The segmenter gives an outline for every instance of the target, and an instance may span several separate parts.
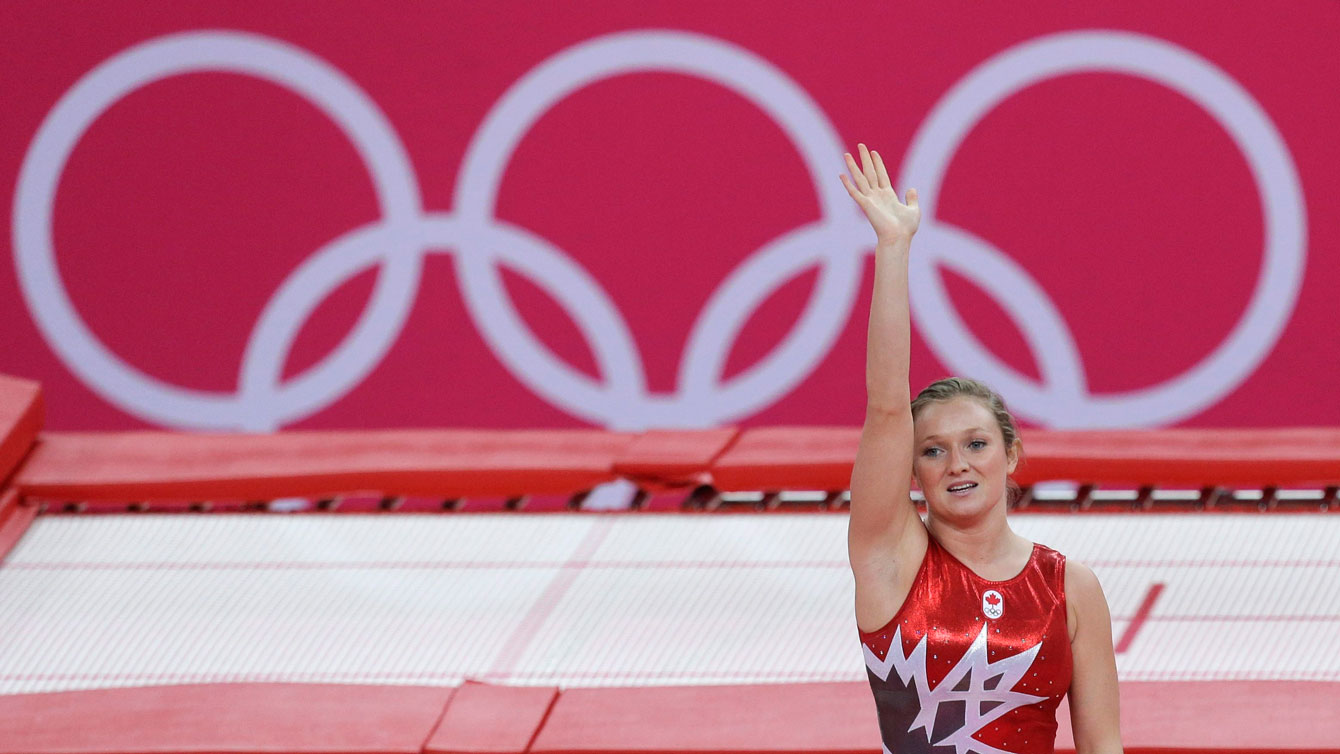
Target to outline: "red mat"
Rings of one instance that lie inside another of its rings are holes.
[[[313,754],[503,754],[654,753],[727,754],[843,752],[877,754],[880,750],[873,698],[866,683],[833,683],[720,686],[555,689],[544,687],[504,687],[470,683],[460,688],[289,684],[223,684],[137,688],[0,696],[0,754],[200,754],[204,753]],[[1333,701],[1340,696],[1340,684],[1272,681],[1246,682],[1122,682],[1121,721],[1126,754],[1142,752],[1340,752],[1340,718]],[[1059,709],[1057,752],[1074,751],[1066,704]]]

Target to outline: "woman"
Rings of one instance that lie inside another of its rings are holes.
[[[866,214],[877,235],[875,275],[867,344],[867,412],[851,480],[849,556],[856,583],[855,613],[886,752],[1052,753],[1056,731],[1055,710],[1068,691],[1077,754],[1120,752],[1117,681],[1109,610],[1098,580],[1089,568],[1012,532],[1006,518],[1011,473],[1022,450],[1013,421],[997,394],[973,380],[949,379],[934,383],[911,402],[908,386],[909,338],[907,259],[920,218],[916,189],[907,189],[906,205],[898,200],[880,156],[860,144],[861,167],[846,153],[850,176],[840,175],[845,188]],[[914,480],[927,498],[928,516],[923,523],[908,495]]]

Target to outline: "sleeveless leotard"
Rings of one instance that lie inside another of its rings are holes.
[[[929,752],[935,754],[1053,754],[1057,726],[1054,714],[1070,683],[1072,665],[1064,588],[1065,556],[1038,543],[1020,574],[1002,582],[980,578],[928,535],[928,548],[905,602],[887,625],[873,632],[859,632],[886,754]]]

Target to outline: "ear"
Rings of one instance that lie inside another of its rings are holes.
[[[1018,462],[1020,442],[1017,439],[1009,448],[1007,452],[1008,461],[1007,474],[1012,474],[1015,470]]]

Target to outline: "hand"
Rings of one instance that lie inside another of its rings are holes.
[[[858,170],[850,153],[844,154],[852,179],[845,174],[839,174],[844,186],[865,213],[876,233],[878,243],[890,243],[901,240],[910,240],[919,226],[920,213],[916,190],[910,187],[906,192],[907,204],[901,203],[891,185],[886,169],[878,153],[868,151],[864,144],[858,144],[864,170]]]

